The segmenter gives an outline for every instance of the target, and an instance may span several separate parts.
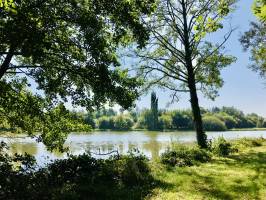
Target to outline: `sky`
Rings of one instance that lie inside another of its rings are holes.
[[[240,0],[237,5],[237,8],[231,16],[230,21],[232,27],[237,27],[225,45],[227,54],[235,56],[237,61],[222,71],[222,77],[224,81],[224,86],[219,91],[219,96],[214,101],[204,98],[203,95],[199,94],[199,100],[200,106],[207,108],[227,106],[233,106],[241,110],[245,113],[256,113],[262,116],[266,117],[266,81],[262,79],[259,75],[248,68],[250,54],[249,52],[243,52],[239,39],[242,34],[249,29],[250,22],[256,20],[251,11],[251,7],[253,0]],[[154,89],[159,99],[159,108],[180,109],[190,108],[189,96],[181,92],[179,96],[181,100],[169,106],[170,98],[170,92],[157,89]],[[142,108],[150,108],[150,92],[146,95],[142,96],[136,103],[137,107]],[[211,39],[213,42],[221,40],[223,37],[224,33],[216,33],[216,36]]]
[[[222,73],[222,77],[224,81],[224,86],[219,91],[219,96],[214,101],[207,99],[201,94],[199,92],[199,103],[201,107],[207,108],[227,106],[232,106],[241,110],[245,113],[256,113],[266,118],[266,80],[263,80],[259,75],[248,68],[250,54],[249,52],[244,52],[240,43],[239,39],[243,33],[249,29],[249,25],[251,21],[256,21],[256,19],[252,13],[251,8],[253,0],[239,0],[235,11],[231,14],[230,20],[226,20],[227,24],[230,22],[231,26],[237,28],[232,34],[230,38],[225,45],[227,54],[235,56],[237,61],[223,70]],[[171,99],[170,95],[172,93],[168,91],[164,91],[155,88],[154,90],[159,98],[159,108],[176,109],[183,109],[190,108],[189,95],[185,93],[179,93],[179,101],[169,105]],[[150,92],[140,97],[136,103],[137,107],[141,109],[150,107]],[[218,42],[222,40],[225,32],[229,30],[225,25],[224,31],[215,33],[211,38],[211,42]],[[73,109],[72,105],[70,103],[66,103],[66,105],[69,109]],[[80,110],[84,110],[83,108],[75,107],[74,109]],[[115,109],[119,110],[119,107],[115,105]]]

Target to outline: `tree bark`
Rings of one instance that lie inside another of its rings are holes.
[[[189,29],[187,19],[187,14],[186,1],[182,0],[182,3],[181,3],[183,11],[184,28],[183,31],[184,36],[185,56],[185,60],[186,66],[185,64],[188,73],[188,77],[187,84],[190,91],[190,96],[191,106],[193,114],[194,125],[196,132],[198,145],[202,148],[207,148],[207,137],[204,131],[203,132],[203,127],[202,118],[199,105],[197,94],[196,84],[194,71],[192,61],[192,52],[190,44],[189,35]]]
[[[190,91],[190,99],[193,115],[194,125],[196,132],[197,137],[197,141],[198,145],[202,148],[207,148],[207,136],[203,130],[203,125],[202,118],[199,105],[197,94],[196,86],[194,76],[189,79],[189,83],[188,83]]]
[[[3,63],[0,67],[0,81],[8,69],[13,56],[13,48],[10,48],[9,52],[7,54],[5,59]]]

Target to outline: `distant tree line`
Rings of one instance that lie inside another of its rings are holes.
[[[204,131],[224,131],[229,129],[238,128],[261,128],[266,127],[266,122],[264,118],[254,113],[245,115],[243,112],[233,107],[226,107],[218,108],[217,107],[210,109],[206,109],[202,108],[203,121]],[[176,130],[193,130],[193,118],[192,113],[190,109],[186,110],[160,110],[158,118],[158,129],[163,130],[169,129]],[[149,120],[150,110],[144,110],[139,114],[138,121],[136,125],[137,128],[142,128],[149,129]]]
[[[104,108],[91,113],[72,111],[71,114],[72,118],[81,122],[82,120],[93,129],[110,130],[130,130],[135,129],[158,130],[193,130],[194,125],[193,122],[193,116],[190,109],[182,110],[172,110],[160,109],[151,106],[151,109],[141,109],[143,110],[134,109],[122,112],[118,112],[112,108]],[[204,131],[224,131],[236,128],[238,129],[245,128],[266,128],[266,119],[254,113],[249,114],[245,114],[241,111],[233,107],[223,107],[221,108],[215,107],[211,109],[207,109],[201,108],[203,119]],[[6,122],[0,122],[0,130],[4,131],[15,130],[12,126]]]
[[[77,112],[74,114],[81,118],[89,125],[94,129],[111,130],[128,130],[135,129],[158,130],[193,130],[193,117],[192,113],[190,109],[182,110],[168,110],[162,109],[157,111],[157,118],[154,113],[154,110],[150,109],[137,110],[137,109],[126,111],[122,113],[119,113],[110,107],[109,109],[102,109],[97,111],[93,113],[82,113]],[[211,109],[207,109],[201,108],[202,112],[204,129],[206,131],[224,131],[236,128],[238,129],[245,128],[266,128],[266,119],[254,113],[249,114],[245,114],[241,111],[233,107],[223,107],[221,108],[215,107]]]

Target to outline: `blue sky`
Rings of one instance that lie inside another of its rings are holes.
[[[237,30],[232,35],[226,45],[226,53],[234,56],[237,58],[237,62],[226,68],[222,72],[222,76],[225,83],[222,89],[220,89],[219,96],[215,101],[208,100],[199,93],[199,102],[202,107],[209,108],[216,106],[220,107],[223,106],[233,106],[247,113],[251,113],[253,112],[266,117],[266,87],[265,80],[261,79],[258,74],[257,74],[248,68],[250,52],[243,52],[242,47],[239,41],[240,35],[249,29],[249,23],[256,20],[251,11],[251,7],[253,0],[240,0],[237,5],[237,9],[232,15],[230,22],[233,27],[237,27]],[[176,103],[170,105],[169,109],[181,109],[190,107],[189,96],[183,93],[180,93],[180,100]],[[159,99],[159,108],[166,108],[167,104],[169,101],[170,92],[157,89],[155,90]],[[149,107],[150,101],[150,94],[143,96],[136,103],[139,108]],[[222,38],[223,33],[217,33],[215,37],[212,37],[214,42]]]

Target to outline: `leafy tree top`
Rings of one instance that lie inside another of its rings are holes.
[[[255,0],[253,5],[253,9],[252,7],[254,13],[259,19],[260,20],[264,22],[265,24],[266,20],[266,0]]]
[[[152,16],[147,18],[142,19],[147,25],[151,33],[149,43],[145,50],[135,51],[135,55],[142,59],[138,69],[139,73],[149,80],[147,84],[148,88],[153,85],[158,85],[163,88],[173,91],[173,98],[178,97],[177,93],[182,92],[189,92],[188,83],[191,77],[195,76],[195,81],[197,85],[197,89],[202,91],[208,97],[214,99],[218,94],[217,89],[223,86],[223,81],[219,70],[221,70],[236,60],[233,56],[225,55],[223,46],[230,36],[233,30],[232,28],[225,34],[221,43],[214,43],[209,41],[207,36],[223,28],[224,19],[234,8],[235,1],[231,0],[179,0],[175,1],[171,0],[162,0],[158,2],[158,8]],[[188,60],[191,60],[193,66],[188,66]]]
[[[122,70],[116,52],[118,46],[127,44],[132,41],[136,41],[141,48],[149,37],[147,29],[141,22],[140,17],[149,15],[154,9],[154,0],[118,0],[114,1],[104,0],[22,0],[14,0],[15,10],[3,9],[0,14],[0,117],[30,133],[38,130],[42,133],[40,139],[52,149],[58,146],[62,149],[63,142],[73,123],[64,121],[71,118],[59,103],[70,100],[74,106],[78,105],[91,109],[102,105],[108,102],[115,102],[126,108],[130,107],[138,95],[138,88],[140,84],[137,78],[131,78],[126,70]],[[29,91],[28,79],[30,79],[37,83],[37,89],[43,91],[45,96],[41,96]],[[63,114],[55,114],[54,112]]]

